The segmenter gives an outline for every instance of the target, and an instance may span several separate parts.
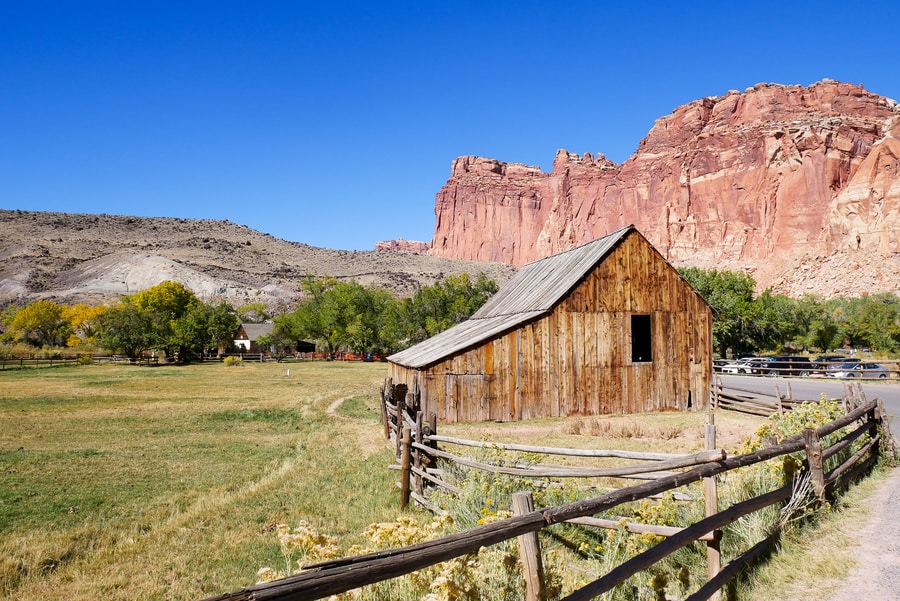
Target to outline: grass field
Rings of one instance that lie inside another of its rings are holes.
[[[0,596],[18,599],[194,599],[250,585],[258,568],[278,564],[281,553],[272,532],[274,525],[308,519],[320,529],[352,542],[370,522],[391,519],[397,515],[396,475],[385,469],[392,457],[378,421],[377,391],[386,373],[383,364],[320,362],[289,364],[246,364],[237,368],[215,364],[179,367],[90,366],[4,372],[0,383]],[[332,413],[327,408],[340,399],[348,399]]]
[[[370,523],[394,520],[398,514],[397,473],[386,468],[395,459],[379,425],[378,390],[387,372],[383,363],[308,362],[288,364],[200,365],[180,367],[79,366],[0,373],[0,599],[196,599],[248,586],[261,566],[284,567],[274,526],[308,520],[318,531],[337,537],[342,548],[364,542],[361,532]],[[463,437],[556,446],[636,449],[687,452],[704,447],[704,413],[667,413],[648,416],[613,416],[500,424],[440,425],[440,432]],[[719,445],[732,449],[760,422],[758,418],[718,413]],[[769,592],[781,588],[779,576],[765,576]]]

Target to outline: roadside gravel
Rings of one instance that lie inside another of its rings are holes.
[[[873,497],[869,501],[867,523],[854,535],[857,545],[854,555],[857,563],[840,587],[827,601],[883,601],[900,600],[900,538],[897,533],[900,526],[900,468],[895,468]]]

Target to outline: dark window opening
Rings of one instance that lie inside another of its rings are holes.
[[[652,362],[652,342],[651,319],[651,315],[631,315],[632,344],[632,362]]]

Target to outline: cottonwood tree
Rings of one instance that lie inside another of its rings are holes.
[[[64,346],[71,332],[71,324],[66,318],[64,306],[45,300],[39,300],[8,314],[5,335],[17,342],[24,342],[38,347],[47,346]]]
[[[417,343],[468,319],[498,290],[498,284],[480,272],[474,281],[465,273],[460,275],[449,276],[433,285],[422,287],[411,297],[403,300],[401,304],[399,322],[404,329],[401,338],[405,338],[409,344]]]
[[[755,286],[755,281],[752,276],[728,271],[708,270],[697,268],[680,268],[679,272],[712,307],[714,311],[713,332],[713,344],[723,358],[729,348],[735,353],[745,352],[754,349],[756,345],[753,339],[751,323],[753,316],[753,293]]]
[[[167,356],[177,356],[182,360],[233,339],[240,323],[235,312],[227,303],[207,304],[200,300],[180,282],[165,281],[158,285],[122,298],[120,304],[111,308],[103,315],[100,342],[108,348],[125,352],[130,357],[138,357],[142,352],[155,348],[164,349]]]
[[[397,300],[387,291],[364,287],[355,281],[345,282],[332,278],[320,278],[308,276],[301,281],[301,289],[304,295],[294,311],[275,318],[274,342],[286,343],[303,339],[316,341],[319,347],[330,353],[346,348],[358,353],[379,352],[391,345],[385,338],[385,318],[395,313],[392,306]]]
[[[161,346],[162,342],[156,329],[156,321],[153,315],[133,305],[125,303],[121,303],[107,309],[99,318],[97,339],[101,346],[112,351],[119,351],[132,359],[137,359],[145,351]]]
[[[109,308],[105,305],[91,306],[81,302],[64,308],[64,316],[69,321],[71,328],[71,333],[67,341],[67,346],[71,347],[90,346],[95,342],[98,332],[100,316]]]
[[[186,353],[201,354],[208,349],[216,349],[231,343],[240,325],[240,321],[233,308],[226,303],[208,304],[194,299],[183,314],[172,322],[172,337],[170,341],[170,346],[177,347],[180,357]]]

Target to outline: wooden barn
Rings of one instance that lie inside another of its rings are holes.
[[[542,417],[707,409],[712,371],[712,309],[633,225],[582,246],[526,265],[470,319],[412,347],[388,357],[390,378],[418,395],[418,408],[442,422],[481,421],[507,421]]]

